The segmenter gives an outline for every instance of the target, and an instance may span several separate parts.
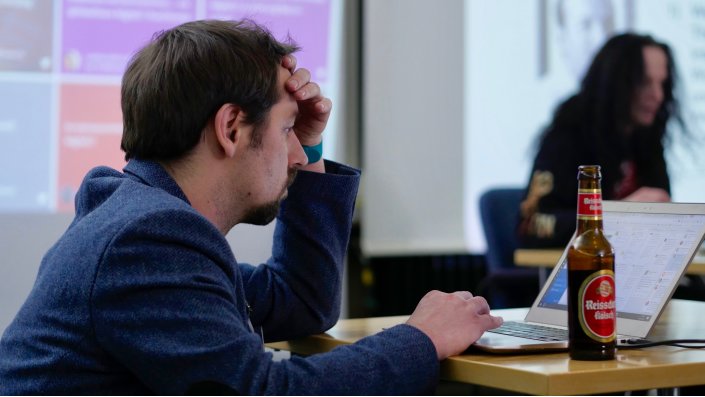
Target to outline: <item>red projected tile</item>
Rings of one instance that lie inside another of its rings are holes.
[[[97,86],[63,84],[60,89],[58,174],[57,189],[57,208],[60,212],[73,210],[75,193],[88,170],[100,164],[120,169],[124,166],[124,155],[120,148],[122,125],[120,102],[120,87],[111,85]]]

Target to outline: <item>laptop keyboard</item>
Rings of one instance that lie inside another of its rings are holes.
[[[487,331],[490,332],[542,341],[563,341],[568,339],[568,333],[566,329],[557,328],[528,323],[512,321],[506,321],[501,327]]]

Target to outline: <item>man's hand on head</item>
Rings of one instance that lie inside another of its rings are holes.
[[[293,94],[298,104],[299,110],[299,114],[294,126],[294,131],[302,145],[313,146],[321,142],[322,138],[321,136],[327,124],[332,108],[332,103],[330,99],[322,96],[319,85],[311,81],[311,73],[306,69],[296,69],[296,58],[292,55],[287,55],[282,58],[282,66],[291,71],[292,75],[286,82],[285,86],[288,91]]]

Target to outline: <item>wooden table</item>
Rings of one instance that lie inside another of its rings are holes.
[[[441,363],[441,375],[443,379],[502,389],[521,393],[557,395],[607,393],[631,390],[666,389],[705,383],[705,350],[663,346],[636,350],[619,350],[614,361],[573,361],[564,353],[517,355],[497,355],[475,352],[448,358]],[[407,316],[383,317],[341,320],[327,333],[293,341],[268,344],[270,347],[307,355],[328,351],[339,345],[350,344],[364,337],[405,321]],[[705,338],[705,302],[672,300],[649,337],[653,340],[692,338]],[[522,320],[528,309],[505,309],[492,312],[509,320]]]
[[[557,263],[563,251],[562,249],[517,249],[514,253],[514,261],[517,266],[534,267],[546,267],[553,268]],[[705,254],[697,254],[693,259],[686,271],[688,274],[705,275]]]

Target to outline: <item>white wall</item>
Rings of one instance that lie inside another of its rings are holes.
[[[58,215],[30,214],[3,214],[0,219],[3,231],[0,241],[0,310],[0,333],[4,330],[16,313],[28,294],[34,282],[41,258],[46,250],[50,247],[69,224],[72,217],[66,214]]]
[[[463,0],[430,1],[426,0],[365,1],[363,11],[363,184],[361,196],[362,248],[366,255],[415,254],[434,252],[452,253],[462,251],[465,245],[463,222],[463,116]]]

